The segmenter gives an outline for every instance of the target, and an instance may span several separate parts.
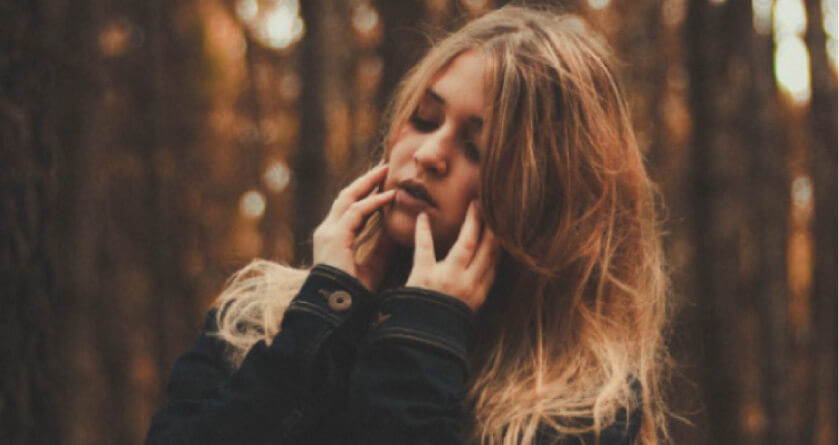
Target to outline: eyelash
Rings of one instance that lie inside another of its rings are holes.
[[[420,132],[428,132],[433,130],[436,126],[434,122],[422,119],[415,114],[410,117],[411,124]],[[467,150],[467,156],[476,163],[480,158],[480,152],[474,144],[470,142],[466,142],[464,145]]]
[[[433,130],[436,125],[435,123],[430,121],[426,120],[420,118],[415,114],[411,116],[410,120],[414,127],[418,130],[422,132],[427,132]]]

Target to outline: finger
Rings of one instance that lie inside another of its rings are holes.
[[[332,211],[333,216],[339,217],[345,213],[348,207],[372,191],[379,183],[385,179],[388,168],[388,164],[382,164],[372,169],[356,179],[339,193],[333,204]]]
[[[367,255],[362,264],[367,265],[382,264],[391,257],[396,248],[393,240],[382,231],[380,231],[377,237],[376,235],[375,244],[371,253]]]
[[[384,182],[385,178],[381,178],[383,179],[377,182],[371,191],[365,195],[365,197],[375,195],[373,194],[381,193],[384,186]],[[384,160],[380,160],[378,164],[371,169],[371,170],[382,167],[387,165]]]
[[[493,242],[493,248],[489,258],[489,264],[485,269],[485,273],[482,281],[487,282],[491,285],[498,271],[503,251],[501,247],[496,238]]]
[[[416,219],[415,230],[414,263],[414,269],[422,268],[425,269],[431,268],[436,263],[436,258],[434,249],[433,236],[426,212],[421,212]]]
[[[340,216],[340,219],[337,225],[348,233],[353,233],[359,229],[365,219],[376,210],[383,205],[391,201],[395,195],[395,190],[392,189],[385,192],[372,195],[359,201],[354,202],[349,206],[344,214]]]
[[[468,276],[482,281],[486,276],[488,271],[491,271],[495,266],[497,262],[497,258],[500,251],[500,247],[494,234],[488,227],[484,227],[484,232],[476,253],[467,270]]]
[[[464,221],[457,239],[455,243],[447,256],[446,261],[450,261],[460,269],[465,269],[473,259],[478,242],[480,231],[480,222],[476,203],[474,200],[469,203]]]

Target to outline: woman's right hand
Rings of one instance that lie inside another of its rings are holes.
[[[357,279],[371,292],[375,292],[385,271],[374,271],[378,273],[360,273],[364,267],[355,262],[352,245],[366,218],[382,206],[390,202],[394,198],[395,190],[370,194],[380,182],[385,179],[388,168],[386,163],[372,169],[340,191],[324,221],[315,230],[313,236],[313,264],[323,263],[341,269]]]

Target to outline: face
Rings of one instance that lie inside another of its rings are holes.
[[[480,160],[483,155],[480,140],[484,111],[483,60],[478,52],[470,50],[459,55],[434,77],[410,118],[396,133],[389,155],[389,171],[384,186],[385,190],[397,188],[396,198],[385,209],[385,230],[395,242],[407,247],[413,246],[415,221],[420,212],[427,212],[435,241],[435,252],[441,257],[456,240],[470,201],[478,196],[479,172]],[[416,199],[409,190],[424,187],[431,203]]]

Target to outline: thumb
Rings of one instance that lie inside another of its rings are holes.
[[[429,268],[434,265],[436,259],[435,254],[432,234],[427,214],[423,212],[418,215],[416,220],[415,229],[414,264],[414,269],[420,267],[425,268]]]

